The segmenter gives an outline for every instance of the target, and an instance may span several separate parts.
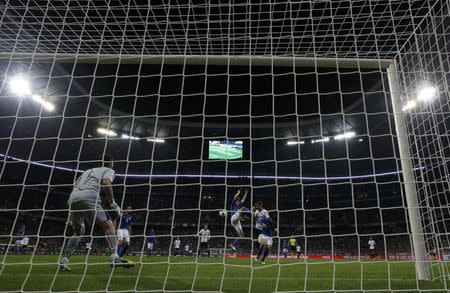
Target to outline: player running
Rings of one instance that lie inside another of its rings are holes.
[[[272,221],[270,217],[266,217],[261,221],[262,227],[262,229],[260,234],[258,237],[258,241],[260,245],[256,259],[258,261],[262,254],[261,263],[261,264],[265,264],[265,260],[269,253],[269,251],[273,243],[272,236],[273,230],[273,226]]]
[[[242,194],[240,190],[238,190],[236,194],[233,197],[230,210],[231,212],[231,218],[230,220],[231,224],[238,234],[239,238],[243,238],[244,234],[240,220],[241,220],[242,212],[249,212],[250,210],[242,205],[244,204],[248,192],[246,189],[243,195]],[[239,243],[239,239],[237,238],[228,246],[234,251],[232,252],[236,252],[236,247]]]
[[[116,224],[118,240],[118,247],[117,251],[118,255],[122,258],[126,253],[130,246],[131,227],[133,220],[132,214],[131,213],[132,209],[131,206],[127,206],[126,210],[124,211],[123,212],[121,216],[116,218]]]
[[[121,214],[120,208],[114,199],[112,183],[115,176],[112,159],[105,155],[103,163],[104,167],[94,168],[85,171],[76,181],[72,192],[68,200],[69,212],[69,220],[74,230],[74,232],[67,242],[62,254],[59,264],[61,270],[66,271],[70,271],[69,260],[79,243],[85,233],[85,224],[92,226],[96,224],[104,233],[111,252],[109,259],[111,266],[116,266],[131,267],[135,264],[129,261],[121,259],[117,253],[117,248],[118,240],[113,222],[108,217],[100,202],[100,198],[99,193],[101,189],[104,191],[109,202],[110,207],[119,215]]]
[[[156,237],[154,229],[151,229],[149,236],[147,238],[147,257],[149,257],[153,252],[154,246],[156,243]]]
[[[210,256],[210,251],[209,247],[208,242],[210,238],[210,231],[207,224],[205,224],[203,228],[203,229],[200,230],[198,234],[200,237],[200,245],[198,251],[197,256],[200,257],[200,255],[203,250],[207,250],[208,256],[209,258]]]
[[[375,258],[375,247],[376,243],[373,239],[371,236],[368,242],[369,248],[369,255],[371,259]]]

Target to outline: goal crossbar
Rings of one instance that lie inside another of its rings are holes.
[[[0,54],[0,60],[19,61],[34,60],[38,62],[76,63],[127,64],[166,64],[215,65],[250,66],[307,67],[350,68],[366,68],[385,69],[391,64],[393,60],[387,59],[336,58],[322,57],[275,56],[255,56],[211,55],[170,55],[120,54],[78,54],[58,53],[54,54],[46,53],[16,53],[18,52],[6,53],[4,52]]]

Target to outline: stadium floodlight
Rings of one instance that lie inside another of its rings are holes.
[[[141,139],[139,137],[131,136],[130,136],[126,134],[122,134],[121,137],[124,139],[139,140]]]
[[[408,101],[402,108],[402,111],[405,112],[409,110],[414,108],[417,104],[418,103],[414,100],[412,100]]]
[[[287,145],[292,145],[305,144],[305,141],[289,141],[288,140]]]
[[[341,134],[335,136],[334,139],[337,140],[347,139],[355,136],[356,135],[355,132],[345,132]]]
[[[32,99],[37,102],[41,104],[46,110],[50,111],[50,112],[54,110],[55,106],[51,103],[43,99],[41,96],[37,95],[32,95]]]
[[[11,89],[14,93],[15,94],[19,96],[27,96],[31,95],[31,91],[29,83],[29,81],[25,78],[18,76],[19,77],[15,77],[10,80],[10,87]]]
[[[313,140],[312,139],[311,143],[326,142],[327,142],[331,139],[328,137],[324,137],[319,139]]]
[[[99,128],[98,127],[97,132],[101,134],[106,134],[108,136],[113,136],[113,137],[117,136],[117,133],[111,130],[110,130],[103,128]]]
[[[164,143],[165,141],[164,139],[152,138],[147,138],[147,141],[150,142],[160,143]]]
[[[432,86],[427,86],[418,90],[417,96],[417,100],[421,101],[425,101],[433,99],[436,95],[437,91],[437,88]]]

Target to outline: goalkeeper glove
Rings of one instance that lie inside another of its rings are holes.
[[[110,205],[111,209],[113,209],[120,217],[121,213],[121,210],[119,206],[116,202],[112,202]]]

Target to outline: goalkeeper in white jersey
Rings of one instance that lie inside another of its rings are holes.
[[[203,228],[203,229],[200,230],[198,234],[200,238],[200,243],[197,255],[200,257],[200,255],[203,250],[207,250],[208,256],[209,258],[210,256],[210,251],[208,241],[209,243],[210,235],[210,231],[207,224],[205,224]]]
[[[69,212],[69,221],[73,228],[74,233],[66,243],[60,262],[60,269],[64,271],[70,271],[69,262],[69,258],[74,252],[85,233],[85,225],[93,226],[95,224],[104,232],[111,254],[109,258],[111,266],[117,266],[130,267],[134,264],[128,261],[122,260],[117,253],[118,240],[115,227],[102,206],[99,194],[101,188],[104,191],[109,202],[109,206],[119,215],[121,214],[120,208],[117,204],[114,199],[112,183],[116,172],[112,169],[113,163],[111,158],[105,156],[103,165],[104,167],[90,169],[84,172],[76,181],[72,192],[68,200]]]

